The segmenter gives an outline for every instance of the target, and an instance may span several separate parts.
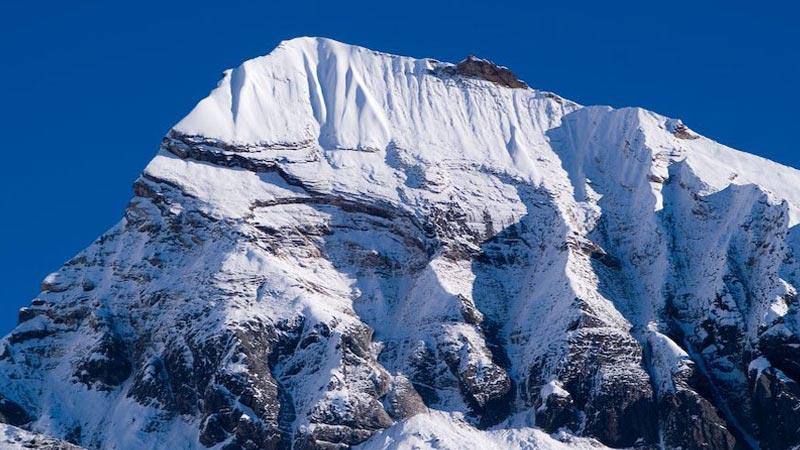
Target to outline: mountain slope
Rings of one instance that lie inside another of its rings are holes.
[[[6,450],[20,450],[33,448],[44,450],[81,450],[81,448],[71,444],[34,433],[12,426],[0,423],[0,446]]]
[[[363,444],[364,448],[461,447],[468,443],[519,448],[587,447],[786,448],[800,443],[800,346],[796,297],[800,176],[796,170],[727,148],[694,133],[678,121],[636,108],[583,107],[553,94],[528,88],[507,70],[473,57],[457,65],[388,55],[317,37],[284,41],[275,51],[226,72],[218,86],[166,135],[159,152],[135,183],[135,194],[121,222],[44,281],[41,292],[0,347],[0,420],[93,448],[340,448]]]

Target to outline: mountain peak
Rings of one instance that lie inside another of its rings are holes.
[[[381,53],[324,38],[303,37],[285,41],[268,55],[252,59],[225,73],[217,88],[197,105],[191,113],[173,128],[182,134],[203,136],[241,144],[273,144],[299,142],[318,138],[322,146],[337,148],[384,148],[389,139],[390,116],[403,115],[409,128],[420,128],[423,117],[411,117],[417,89],[431,90],[431,95],[451,97],[457,94],[456,82],[490,82],[500,86],[527,87],[507,69],[473,56],[456,65]]]
[[[798,442],[800,311],[800,172],[717,144],[676,121],[640,108],[587,107],[527,86],[507,69],[472,56],[457,64],[389,55],[321,38],[296,38],[227,72],[217,87],[170,131],[134,186],[134,196],[119,223],[42,283],[42,292],[19,315],[19,326],[0,342],[0,421],[7,440],[65,445],[39,433],[95,449],[181,448],[190,450],[367,448],[486,448],[533,449],[655,447],[730,450],[743,447],[790,448]]]

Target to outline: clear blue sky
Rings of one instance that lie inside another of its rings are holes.
[[[583,104],[636,105],[684,120],[690,127],[720,142],[800,168],[797,119],[800,100],[800,10],[790,2],[626,1],[468,2],[446,1],[404,2],[273,1],[269,2],[218,1],[154,2],[58,1],[2,0],[0,7],[0,138],[3,170],[0,187],[0,334],[5,334],[16,322],[16,310],[37,296],[40,281],[120,219],[132,192],[131,184],[156,151],[162,135],[214,86],[223,70],[246,59],[269,52],[281,39],[314,34],[397,54],[457,61],[472,53],[508,66],[533,87],[551,90]]]

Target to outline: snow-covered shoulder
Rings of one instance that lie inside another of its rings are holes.
[[[492,430],[479,430],[448,413],[437,411],[429,411],[398,423],[375,435],[363,444],[355,447],[360,450],[406,450],[432,448],[447,450],[481,450],[488,449],[529,450],[604,449],[608,448],[593,439],[577,438],[565,433],[559,436],[560,440],[536,428],[499,428]]]
[[[789,227],[800,223],[800,170],[774,162],[765,158],[731,148],[694,132],[677,120],[667,118],[658,114],[641,110],[639,124],[646,137],[648,146],[656,150],[671,149],[682,156],[692,171],[704,185],[696,187],[706,193],[718,192],[732,185],[754,185],[771,195],[776,202],[787,201],[789,209]]]
[[[748,184],[753,184],[772,194],[779,199],[787,201],[789,205],[789,225],[793,226],[800,223],[800,171],[794,168],[776,163],[762,157],[733,149],[701,136],[688,144],[689,150],[686,160],[696,173],[701,174],[704,181],[716,190],[721,190],[731,184],[741,185]]]

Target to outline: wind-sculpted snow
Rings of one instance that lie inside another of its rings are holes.
[[[800,346],[797,302],[800,192],[798,171],[724,147],[696,134],[679,121],[634,108],[585,107],[527,86],[507,70],[473,57],[458,65],[382,54],[324,39],[301,37],[226,73],[216,89],[166,135],[159,151],[134,185],[135,194],[121,222],[44,281],[41,294],[20,312],[20,324],[0,346],[0,421],[94,449],[460,448],[585,448],[618,447],[706,449],[760,448],[781,449],[800,444]]]

